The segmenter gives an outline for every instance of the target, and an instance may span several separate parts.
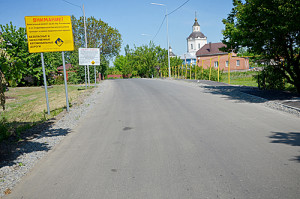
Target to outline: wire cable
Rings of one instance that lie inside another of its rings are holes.
[[[188,0],[186,1],[181,5],[171,12],[166,15],[165,16],[163,19],[161,24],[157,32],[153,38],[152,41],[154,40],[160,31],[163,24],[167,16],[172,14],[178,10],[190,1],[191,0]]]
[[[78,5],[77,5],[65,0],[61,0],[71,5],[81,8],[82,11],[82,7]]]
[[[191,0],[188,0],[185,2],[180,6],[171,12],[166,15],[171,15],[172,14],[178,10],[182,7]]]
[[[159,28],[157,32],[153,38],[152,41],[154,40],[160,31],[164,22],[166,18],[166,15],[165,15]]]

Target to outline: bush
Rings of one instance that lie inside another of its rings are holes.
[[[286,81],[282,74],[281,70],[276,66],[267,66],[260,72],[255,77],[258,84],[258,87],[262,89],[285,90],[285,83]]]
[[[197,71],[197,79],[205,80],[209,80],[210,68],[206,69],[203,69],[203,73],[202,74],[202,69],[200,66],[200,70]],[[212,66],[211,71],[211,75],[210,80],[213,81],[218,81],[218,70],[213,68]],[[223,71],[220,71],[219,76],[219,81],[221,81],[222,77]]]
[[[80,79],[81,80],[77,73],[75,72],[69,72],[68,75],[68,82],[72,84],[76,84],[80,83]]]
[[[57,85],[64,84],[64,78],[61,74],[61,76],[57,76],[55,79],[54,84]]]

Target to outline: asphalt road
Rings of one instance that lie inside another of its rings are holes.
[[[194,88],[182,83],[172,83],[168,81],[137,79],[129,80],[114,80],[109,82],[109,87],[88,116],[80,120],[79,126],[71,133],[45,158],[40,161],[37,165],[6,198],[39,199],[76,199],[89,198],[121,199],[125,198],[136,199],[184,199],[188,198],[207,199],[226,198],[246,199],[251,198],[260,199],[298,199],[300,194],[300,121],[298,117],[268,108],[258,103],[252,103],[216,94],[206,92],[199,88]]]

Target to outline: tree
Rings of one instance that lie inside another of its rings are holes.
[[[107,59],[111,58],[118,55],[120,51],[122,42],[121,35],[117,29],[110,26],[106,23],[101,20],[102,19],[97,20],[97,19],[93,17],[86,18],[87,48],[100,48],[101,54]],[[74,38],[75,48],[85,47],[85,39],[84,24],[83,17],[78,18],[77,20],[75,16],[71,16]]]
[[[27,44],[26,33],[25,28],[20,27],[17,31],[15,26],[12,25],[11,21],[10,24],[6,24],[5,26],[1,25],[0,26],[2,33],[1,37],[2,37],[0,44],[0,49],[2,49],[0,56],[0,60],[1,70],[4,75],[5,79],[9,82],[10,85],[15,86],[20,82],[23,76],[26,64],[29,54],[27,48]]]
[[[100,54],[101,62],[100,66],[96,66],[96,70],[100,72],[104,76],[109,66],[109,62],[108,60],[118,55],[120,51],[122,42],[121,35],[117,29],[110,26],[106,23],[99,19],[98,21],[95,17],[90,17],[86,19],[87,35],[87,48],[100,48]],[[78,48],[85,48],[85,39],[84,24],[83,17],[78,18],[77,20],[75,16],[71,16],[74,39],[75,51],[69,52],[67,61],[73,65],[78,73],[78,74],[82,81],[84,81],[84,67],[78,65]],[[94,70],[90,70],[90,76],[94,76]]]
[[[12,25],[11,21],[10,24],[0,25],[2,33],[0,41],[0,49],[2,49],[0,52],[0,60],[1,70],[3,74],[5,79],[9,84],[10,86],[27,85],[39,85],[43,84],[43,76],[41,60],[40,54],[36,53],[29,54],[28,49],[28,45],[25,28],[21,27],[17,29]],[[58,66],[62,63],[61,54],[59,53],[44,53],[45,57],[45,65],[46,75],[48,75],[55,71]],[[48,82],[51,83],[51,77],[49,80],[47,77]]]
[[[300,50],[299,46],[300,42],[300,1],[288,0],[247,0],[243,1],[239,0],[233,0],[233,8],[231,12],[223,22],[225,25],[223,43],[228,46],[224,50],[237,52],[242,47],[247,47],[248,51],[257,55],[262,59],[267,60],[271,63],[274,68],[278,69],[287,82],[295,86],[299,94],[300,92]]]

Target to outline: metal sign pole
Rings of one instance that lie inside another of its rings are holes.
[[[94,66],[94,70],[95,78],[95,88],[96,86],[96,66]]]
[[[64,52],[62,52],[63,69],[64,73],[64,80],[65,86],[66,100],[67,112],[69,112],[69,108],[68,95],[67,80],[66,73],[65,60],[64,56]]]
[[[87,84],[86,71],[87,66],[85,66],[85,89],[87,89]]]
[[[87,66],[88,80],[88,85],[90,88],[90,77],[89,66]]]
[[[49,102],[48,95],[47,87],[46,76],[44,62],[44,60],[43,53],[41,53],[42,68],[43,72],[44,82],[45,92],[47,107],[47,112],[49,116],[50,114]]]

